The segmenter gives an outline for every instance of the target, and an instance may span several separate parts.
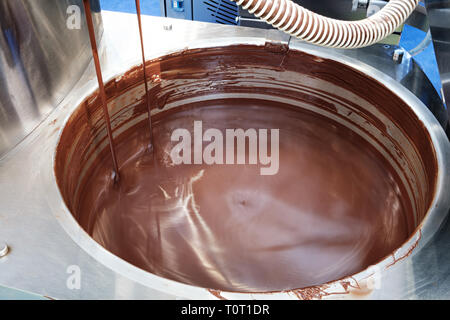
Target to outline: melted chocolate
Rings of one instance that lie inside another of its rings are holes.
[[[143,126],[130,130],[117,145],[121,176],[120,184],[115,187],[110,179],[108,159],[98,164],[84,190],[78,212],[82,213],[79,220],[96,241],[112,252],[139,267],[161,276],[187,283],[220,290],[259,291],[282,290],[319,284],[357,272],[398,247],[409,235],[399,189],[387,165],[379,155],[349,130],[314,115],[292,109],[279,103],[228,99],[223,101],[212,101],[208,106],[194,105],[192,110],[171,114],[154,123],[155,155],[149,155],[144,152],[148,137]],[[275,176],[261,176],[258,165],[172,165],[167,153],[176,145],[170,141],[171,132],[179,127],[192,131],[194,119],[202,119],[204,129],[217,128],[223,132],[228,128],[280,128],[280,170]]]
[[[149,132],[150,136],[149,141],[149,150],[153,150],[153,134],[151,116],[151,108],[149,100],[148,91],[148,85],[146,71],[146,64],[144,48],[143,35],[142,30],[141,17],[140,0],[135,0],[137,15],[139,31],[141,49],[141,53],[143,66],[143,75],[145,92],[145,96],[144,100],[147,107],[149,127]]]
[[[122,181],[114,185],[109,173],[111,168],[108,152],[96,148],[105,138],[98,100],[90,98],[75,112],[64,130],[58,148],[55,165],[56,176],[66,203],[82,227],[98,242],[115,254],[141,268],[160,276],[186,283],[213,289],[246,292],[285,290],[322,284],[360,271],[391,253],[407,239],[426,212],[434,190],[436,163],[429,138],[420,122],[402,101],[379,83],[341,64],[293,51],[251,46],[234,46],[189,51],[163,57],[148,64],[149,74],[157,74],[163,81],[153,83],[149,92],[153,108],[164,108],[153,117],[154,154],[145,153],[149,138],[147,119],[126,127],[130,122],[146,113],[145,101],[117,109],[112,119],[114,130],[122,130],[116,139]],[[254,128],[280,128],[279,173],[273,176],[261,176],[259,165],[173,165],[168,155],[176,143],[169,140],[174,129],[183,128],[192,131],[194,120],[203,120],[203,129]],[[404,181],[379,150],[348,127],[319,113],[283,102],[281,98],[289,98],[343,118],[357,112],[367,119],[366,134],[375,139],[373,127],[386,136],[388,124],[381,121],[363,106],[336,92],[325,92],[321,81],[336,84],[376,105],[379,111],[408,134],[407,139],[417,154],[406,154],[406,147],[390,138],[396,147],[391,156],[398,161],[405,159],[405,170],[414,163],[414,171]],[[143,78],[137,67],[118,80],[105,85],[110,99],[132,92]],[[260,93],[261,98],[208,98],[211,93],[245,94]],[[331,101],[352,106],[353,112],[343,115]],[[406,191],[413,185],[418,191],[411,200]],[[264,100],[263,95],[277,95],[281,101]],[[311,82],[298,81],[300,75],[307,75]],[[179,107],[167,109],[164,105],[178,102]],[[185,99],[197,97],[195,103]],[[303,90],[293,87],[302,84]]]
[[[92,20],[92,15],[90,5],[90,0],[83,0],[83,4],[84,6],[89,35],[91,46],[94,64],[96,72],[103,111],[103,116],[106,123],[107,132],[108,136],[108,141],[110,149],[113,165],[113,176],[116,181],[119,179],[119,173],[118,166],[114,144],[113,137],[106,96],[100,64],[97,46],[95,36],[95,32]]]

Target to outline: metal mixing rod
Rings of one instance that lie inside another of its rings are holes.
[[[99,88],[99,93],[101,98],[103,110],[103,114],[105,119],[108,138],[111,153],[113,164],[113,173],[112,177],[115,183],[119,181],[119,169],[114,146],[110,119],[107,105],[107,101],[102,75],[96,42],[94,29],[90,5],[90,0],[83,0],[83,3],[85,11],[90,40],[94,62]]]
[[[150,133],[150,138],[149,151],[151,152],[153,149],[153,137],[152,126],[151,113],[151,109],[148,96],[148,86],[146,72],[146,64],[144,48],[142,28],[141,19],[140,0],[135,0],[138,22],[140,38],[141,48],[142,59],[143,69],[144,80],[145,94],[145,101],[147,108]]]
[[[113,178],[115,182],[119,181],[119,169],[114,144],[110,118],[107,105],[107,101],[101,69],[99,59],[95,36],[90,5],[89,0],[83,0],[90,40],[99,88],[99,92],[101,99],[109,143],[113,164]],[[150,140],[148,148],[150,153],[153,149],[153,137],[151,115],[151,109],[148,96],[148,86],[146,72],[146,64],[143,39],[141,19],[140,0],[135,0],[137,15],[140,39],[143,70],[145,93],[145,101],[148,113]]]

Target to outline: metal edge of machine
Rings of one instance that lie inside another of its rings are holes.
[[[67,94],[75,84],[77,79],[81,76],[91,59],[90,46],[85,24],[84,13],[81,0],[53,0],[17,1],[5,0],[0,2],[0,157],[13,148],[39,124]],[[100,10],[99,0],[91,0],[97,39],[101,37],[103,31]]]
[[[28,194],[24,194],[20,200],[7,204],[3,203],[16,189],[8,190],[8,184],[0,183],[1,198],[0,219],[4,218],[8,223],[0,225],[0,231],[7,231],[5,226],[15,229],[6,233],[13,249],[9,256],[0,259],[0,266],[8,267],[5,273],[0,273],[0,284],[12,286],[15,279],[20,289],[58,298],[116,298],[128,293],[125,297],[168,298],[215,298],[211,291],[158,277],[135,267],[107,251],[88,236],[77,223],[65,206],[53,176],[53,156],[61,129],[70,114],[83,99],[96,88],[92,66],[90,66],[83,77],[55,111],[14,150],[0,161],[0,181],[15,181],[16,188],[27,186]],[[407,58],[400,63],[392,60],[391,48],[379,46],[364,51],[340,52],[312,46],[292,40],[289,48],[309,52],[324,58],[336,59],[379,80],[410,104],[427,127],[440,155],[438,159],[440,166],[438,191],[433,202],[438,206],[420,227],[423,236],[414,252],[418,251],[432,236],[447,214],[450,199],[441,192],[449,188],[450,148],[441,126],[425,105],[404,86],[411,86],[410,82],[400,84],[405,77],[409,77],[411,72],[420,76],[424,72]],[[273,30],[263,32],[257,29],[238,28],[149,17],[144,18],[164,42],[157,51],[149,51],[147,57],[152,58],[183,49],[245,43],[263,46],[267,41],[289,42],[288,38]],[[107,52],[120,45],[121,35],[134,34],[128,30],[119,29],[117,21],[122,18],[120,25],[127,25],[136,17],[109,13],[104,13],[106,41],[103,46]],[[129,57],[118,57],[111,52],[104,67],[105,79],[110,79],[133,66],[139,61],[133,52]],[[66,288],[66,266],[73,263],[79,264],[88,281],[82,291],[71,291]],[[293,298],[292,292],[280,292],[269,294],[220,293],[227,298]],[[425,90],[419,90],[416,83],[409,88],[418,96],[431,96],[425,101],[435,101],[436,94],[432,86]],[[407,253],[418,241],[417,231],[396,254],[401,255]],[[24,220],[29,226],[45,226],[43,230],[16,230]],[[352,278],[358,280],[371,277],[367,269]],[[394,264],[395,274],[402,271],[397,268],[407,265],[409,259]],[[389,257],[379,264],[385,267],[393,262]],[[28,156],[41,154],[39,161],[31,161]],[[377,70],[383,60],[386,64],[386,70]],[[132,52],[138,47],[128,46],[127,51]],[[20,276],[25,269],[29,278]],[[54,277],[49,277],[48,271],[56,273]],[[173,38],[163,30],[170,30]],[[26,231],[30,233],[28,237],[22,237]],[[8,214],[8,208],[16,212]],[[42,142],[38,150],[36,144]],[[17,266],[18,262],[27,266]],[[165,28],[169,23],[172,28]],[[390,296],[381,294],[385,298]],[[385,55],[380,55],[385,50]]]
[[[450,118],[450,109],[448,104],[450,103],[450,25],[449,21],[450,17],[450,0],[424,0],[427,11],[431,34],[442,84],[442,96],[447,105],[447,111]],[[450,136],[450,124],[448,124],[447,131],[449,138]]]

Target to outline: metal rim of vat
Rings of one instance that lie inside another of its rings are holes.
[[[302,298],[306,297],[319,298],[326,296],[340,298],[349,293],[348,287],[359,287],[359,283],[367,282],[375,274],[371,267],[351,276],[314,287],[283,291],[247,293],[212,290],[182,283],[164,278],[138,268],[108,251],[89,236],[81,227],[66,206],[56,182],[54,170],[53,170],[56,152],[55,145],[51,166],[53,181],[52,189],[57,189],[56,194],[51,195],[51,205],[53,213],[63,228],[69,235],[82,249],[99,262],[116,272],[140,284],[171,295],[192,299],[208,299],[215,298],[238,299],[291,299],[295,297]],[[382,83],[394,94],[401,98],[414,112],[423,123],[432,140],[437,159],[438,171],[435,193],[431,204],[423,220],[406,242],[391,255],[380,261],[375,265],[381,273],[395,265],[402,263],[403,258],[407,257],[419,251],[431,239],[446,217],[450,206],[450,196],[444,192],[450,189],[450,144],[440,124],[424,104],[413,94],[399,83],[382,72],[353,58],[317,47],[294,41],[288,46],[292,50],[299,50],[323,58],[337,61],[363,73],[367,76]],[[252,41],[247,38],[233,41],[217,39],[213,41],[203,42],[199,41],[188,48],[181,48],[173,49],[165,54],[185,49],[192,49],[237,44],[253,44],[260,45],[260,41]],[[63,129],[71,114],[69,114],[64,121],[57,140],[59,141]],[[81,101],[92,92],[86,92]]]

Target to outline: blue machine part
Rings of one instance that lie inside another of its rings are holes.
[[[194,4],[194,20],[208,22],[213,22],[222,24],[233,25],[237,25],[236,19],[238,15],[238,9],[237,5],[233,2],[229,0],[204,0],[200,1],[196,1],[193,3],[198,3],[198,6]]]

